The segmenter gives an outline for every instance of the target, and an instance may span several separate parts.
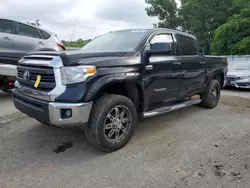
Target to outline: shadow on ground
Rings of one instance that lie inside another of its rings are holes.
[[[224,88],[222,89],[226,91],[230,91],[235,92],[233,91],[238,92],[250,92],[250,89],[240,88],[233,87],[227,86]]]
[[[0,91],[0,102],[6,100],[7,99],[11,99],[12,98],[12,94],[11,93],[7,93]]]

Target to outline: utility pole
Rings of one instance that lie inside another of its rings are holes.
[[[75,22],[73,30],[71,36],[70,42],[72,42],[74,33],[75,31],[76,26],[78,19],[76,19]]]

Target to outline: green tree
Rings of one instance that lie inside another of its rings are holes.
[[[233,0],[233,12],[234,14],[238,14],[242,11],[241,10],[249,6],[250,3],[249,0]]]
[[[232,14],[233,10],[232,4],[233,0],[181,0],[182,7],[178,8],[175,0],[145,0],[148,5],[151,5],[145,9],[149,16],[157,16],[159,20],[158,26],[167,28],[183,30],[195,35],[199,39],[202,51],[206,53],[211,53],[210,45],[213,39],[214,31],[220,26],[225,23]],[[248,1],[246,0],[234,0],[237,1]],[[235,11],[238,9],[235,5]]]
[[[146,7],[146,11],[149,16],[158,17],[158,18],[160,21],[157,26],[159,27],[163,27],[173,29],[177,29],[180,25],[180,17],[179,19],[177,4],[175,0],[145,0],[145,2],[150,6]]]
[[[250,3],[248,3],[249,5],[242,9],[239,14],[236,14],[231,17],[228,21],[228,22],[218,28],[215,33],[212,45],[212,50],[213,54],[217,55],[234,54],[250,54]]]
[[[79,39],[76,41],[64,41],[63,39],[62,43],[67,47],[73,47],[80,48],[87,44],[90,40],[85,40]]]
[[[211,49],[210,50],[210,45],[213,39],[214,32],[218,27],[226,22],[232,13],[232,0],[181,0],[182,5],[181,9],[179,13],[182,19],[181,26],[183,31],[187,31],[194,35],[200,40],[201,50],[205,52],[206,54],[210,53]]]
[[[33,22],[27,22],[28,24],[38,27],[42,27],[41,23],[40,25],[40,20],[38,19]]]

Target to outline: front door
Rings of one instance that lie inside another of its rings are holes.
[[[169,53],[155,54],[150,55],[148,62],[144,63],[145,68],[144,81],[146,94],[146,98],[148,102],[147,107],[151,108],[152,106],[157,105],[162,105],[169,102],[179,99],[180,95],[179,89],[181,72],[180,69],[180,65],[175,55],[175,46],[173,40],[172,34],[166,33],[159,33],[154,36],[150,42],[150,44],[157,43],[157,42],[164,43],[164,42],[172,44],[172,49]]]

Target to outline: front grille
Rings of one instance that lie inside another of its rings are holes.
[[[250,83],[237,83],[237,85],[241,87],[245,87],[250,86]]]
[[[35,67],[19,65],[17,68],[17,79],[21,85],[24,85],[25,87],[34,88],[35,83],[37,79],[38,74],[39,75],[41,76],[41,80],[39,85],[36,89],[43,91],[50,91],[55,88],[56,85],[55,80],[53,68],[47,67],[46,68],[42,67]],[[24,72],[28,71],[30,76],[29,75],[29,79],[25,79]]]
[[[227,80],[230,81],[235,81],[240,79],[240,77],[227,77]]]

